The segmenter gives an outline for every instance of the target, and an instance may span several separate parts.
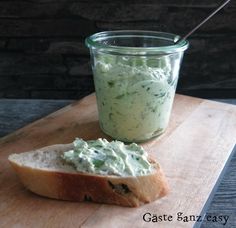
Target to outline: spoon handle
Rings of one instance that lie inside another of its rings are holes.
[[[179,40],[175,41],[175,45],[176,44],[184,40],[188,37],[193,33],[206,22],[220,10],[227,4],[231,1],[229,0],[227,0],[225,1],[221,4],[207,17],[196,26],[189,32],[181,38]]]

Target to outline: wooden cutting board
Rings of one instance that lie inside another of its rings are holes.
[[[9,154],[33,149],[56,143],[70,143],[76,136],[85,139],[96,139],[100,137],[106,137],[99,129],[97,112],[94,94],[87,97],[64,108],[13,133],[0,140],[0,227],[110,227],[176,227],[192,227],[194,222],[177,221],[177,213],[182,212],[184,216],[189,215],[199,215],[225,164],[235,143],[236,127],[236,106],[178,95],[176,95],[170,123],[166,133],[161,137],[142,144],[148,152],[157,158],[166,174],[172,192],[166,197],[160,200],[143,206],[139,208],[126,208],[110,205],[59,201],[38,196],[26,190],[19,181],[9,165],[7,158]],[[173,221],[151,222],[143,222],[143,216],[146,212],[158,216],[171,215]]]

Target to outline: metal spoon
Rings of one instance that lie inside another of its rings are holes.
[[[193,33],[206,22],[213,16],[221,9],[227,4],[231,1],[229,0],[224,1],[222,4],[221,4],[207,17],[196,26],[189,32],[185,35],[182,37],[177,36],[174,41],[174,44],[178,44],[180,42],[184,40],[188,37]]]

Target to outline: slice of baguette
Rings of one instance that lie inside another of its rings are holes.
[[[37,194],[51,198],[74,201],[91,201],[101,203],[115,204],[125,206],[136,207],[155,200],[166,195],[168,191],[168,186],[164,175],[157,162],[150,158],[150,162],[154,164],[155,170],[152,174],[134,177],[133,176],[123,177],[112,175],[98,175],[90,173],[77,172],[71,165],[65,164],[61,158],[62,153],[73,148],[73,144],[59,144],[42,148],[38,150],[17,154],[12,154],[8,158],[13,168],[26,188]]]

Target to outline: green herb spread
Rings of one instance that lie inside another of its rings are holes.
[[[128,142],[137,142],[146,140],[162,133],[167,126],[169,119],[174,96],[177,82],[178,72],[179,69],[173,69],[172,64],[172,60],[169,56],[151,57],[128,57],[118,56],[102,53],[98,55],[94,64],[94,77],[96,92],[99,115],[99,119],[100,125],[104,132],[116,139]]]
[[[113,141],[109,142],[105,139],[91,140],[86,142],[78,137],[73,143],[74,147],[72,150],[66,152],[62,155],[62,159],[68,163],[73,165],[77,171],[82,172],[87,172],[97,174],[106,175],[129,176],[137,176],[149,174],[153,171],[153,166],[147,159],[148,155],[141,146],[134,143],[126,145],[122,142],[118,141]]]

